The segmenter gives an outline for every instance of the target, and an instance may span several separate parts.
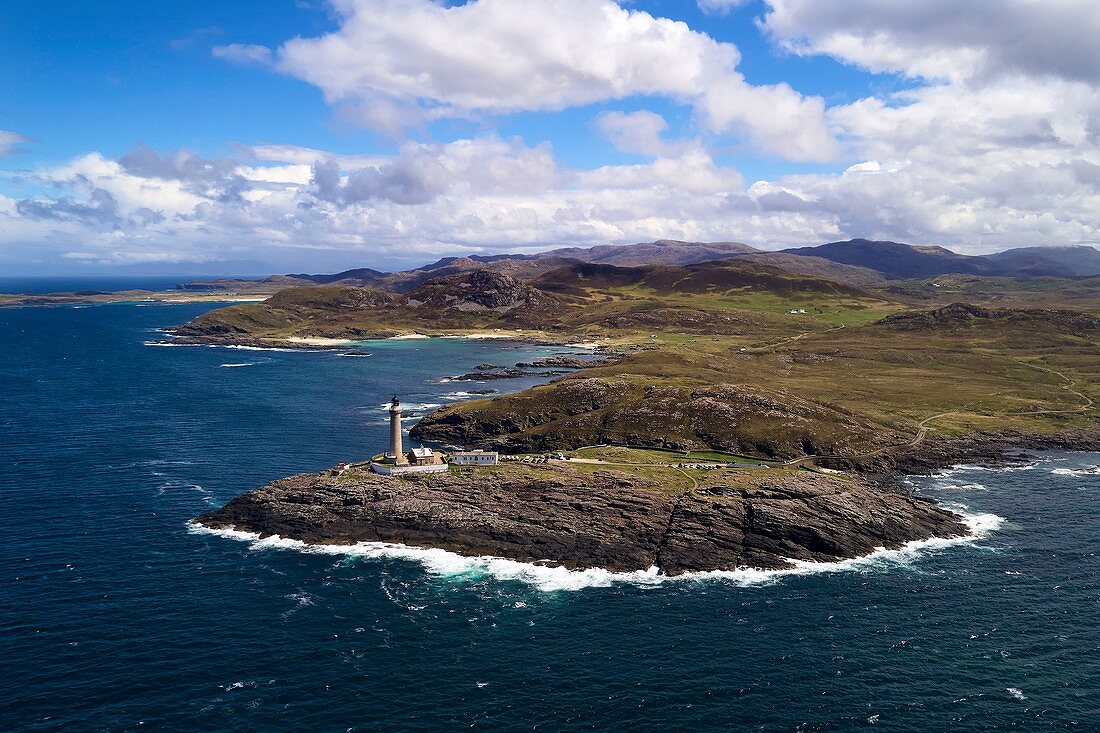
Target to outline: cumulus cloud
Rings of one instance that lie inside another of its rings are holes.
[[[48,219],[82,221],[105,224],[115,227],[119,223],[118,204],[113,195],[107,191],[93,187],[88,193],[86,202],[79,202],[69,197],[46,201],[24,200],[16,202],[16,210],[20,215],[32,219]]]
[[[890,95],[866,98],[825,111],[831,126],[862,160],[841,176],[792,178],[784,183],[806,188],[844,231],[872,236],[953,243],[985,249],[1025,243],[1098,242],[1097,189],[1088,174],[1100,161],[1100,59],[1094,39],[1100,31],[1100,5],[1086,0],[977,0],[961,3],[933,0],[905,3],[846,0],[824,3],[807,0],[768,0],[769,9],[761,25],[773,39],[798,54],[824,54],[871,71],[896,73],[918,82],[912,87]]]
[[[233,175],[239,163],[232,160],[210,160],[188,150],[178,150],[163,154],[158,153],[140,142],[136,147],[119,158],[118,163],[127,172],[140,177],[174,179],[183,181],[210,182],[222,181]]]
[[[1000,150],[954,162],[946,176],[935,158],[901,161],[865,160],[839,175],[798,175],[747,184],[736,169],[720,165],[699,143],[686,143],[678,153],[635,165],[609,165],[587,170],[562,167],[549,147],[489,136],[440,144],[408,143],[393,155],[356,158],[289,146],[247,147],[261,159],[209,161],[181,151],[158,152],[139,148],[114,161],[95,153],[34,173],[40,182],[64,193],[0,203],[0,243],[41,241],[94,261],[121,262],[171,256],[176,261],[244,257],[271,260],[286,252],[313,261],[318,253],[343,253],[342,263],[397,267],[414,265],[446,254],[507,252],[565,244],[642,241],[668,237],[689,240],[742,240],[772,249],[851,235],[950,245],[973,252],[1033,243],[1096,242],[1100,237],[1094,212],[1100,209],[1100,163],[1083,157],[1053,163],[1043,155],[1012,157]],[[236,188],[236,196],[223,195],[227,184]]]
[[[768,152],[796,160],[827,160],[837,155],[837,144],[824,124],[822,99],[804,97],[785,84],[751,86],[736,69],[741,57],[737,48],[690,29],[686,24],[623,7],[611,0],[477,0],[450,7],[429,0],[340,0],[338,30],[320,37],[291,39],[278,49],[276,67],[315,85],[350,118],[394,134],[408,125],[439,118],[536,110],[550,111],[643,95],[659,95],[693,106],[702,121],[717,133],[737,133]]]
[[[558,186],[564,179],[548,144],[528,148],[518,140],[504,141],[494,137],[475,140],[461,140],[446,144],[405,143],[398,155],[379,162],[352,166],[345,178],[341,175],[341,163],[332,159],[317,160],[312,167],[312,183],[320,198],[344,205],[381,200],[404,205],[426,204],[452,189],[460,189],[467,194],[510,194],[537,193]]]
[[[597,129],[618,151],[656,157],[674,152],[680,147],[663,139],[664,134],[668,128],[668,122],[660,115],[649,111],[641,110],[634,112],[611,111],[602,113],[594,120]]]
[[[115,161],[94,153],[36,173],[41,183],[65,190],[65,196],[25,198],[6,211],[0,205],[0,224],[11,217],[38,225],[38,236],[72,244],[73,250],[117,262],[131,252],[136,262],[146,256],[156,242],[170,241],[181,257],[203,259],[227,257],[230,252],[303,248],[353,252],[394,265],[411,265],[443,252],[493,252],[570,243],[660,238],[722,238],[731,228],[726,196],[744,185],[737,171],[719,166],[697,145],[678,155],[635,166],[607,166],[588,171],[562,168],[547,144],[528,146],[519,141],[488,137],[438,144],[407,143],[397,154],[363,161],[284,147],[285,161],[267,149],[265,162],[237,162],[231,172],[182,152],[157,153],[140,148]],[[222,196],[220,185],[204,185],[209,180],[244,180],[237,198]],[[755,228],[776,232],[782,228],[770,222]],[[0,225],[0,238],[10,229]]]
[[[1092,83],[1100,83],[1100,58],[1095,41],[1100,34],[1100,5],[1093,0],[966,0],[923,0],[919,2],[882,2],[878,0],[768,0],[769,9],[763,26],[790,49],[803,53],[824,53],[875,71],[901,72],[908,75],[953,80],[1023,74]]]
[[[344,113],[396,131],[411,121],[558,109],[630,97],[661,96],[692,107],[700,139],[670,139],[667,120],[651,111],[604,111],[589,124],[620,151],[644,156],[644,163],[574,168],[559,163],[550,144],[492,135],[442,142],[405,142],[388,155],[345,155],[290,145],[241,146],[230,158],[208,158],[189,151],[156,151],[140,145],[117,159],[94,153],[26,174],[34,183],[22,199],[0,198],[0,252],[31,243],[71,257],[107,262],[274,258],[273,252],[341,253],[347,265],[409,266],[446,254],[516,251],[568,244],[674,239],[747,241],[769,249],[854,236],[943,244],[971,253],[1027,244],[1100,243],[1100,79],[1091,45],[1097,9],[1076,0],[881,3],[868,0],[770,0],[760,24],[772,39],[799,54],[826,54],[846,64],[909,77],[908,88],[830,107],[785,85],[752,86],[738,74],[739,50],[678,23],[602,0],[477,0],[451,7],[423,0],[338,0],[335,31],[321,37],[290,40],[270,56],[273,66],[317,85]],[[727,148],[728,134],[793,160],[829,157],[843,139],[847,170],[746,180],[714,151]],[[18,142],[0,132],[0,152]]]

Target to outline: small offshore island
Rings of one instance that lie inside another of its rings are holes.
[[[500,465],[459,466],[429,448],[407,454],[399,449],[329,471],[281,479],[198,518],[198,524],[322,544],[395,543],[533,562],[624,571],[658,569],[669,576],[692,571],[789,568],[795,561],[836,561],[931,538],[958,538],[970,533],[961,517],[902,490],[896,477],[966,462],[995,462],[1018,449],[1090,450],[1100,446],[1095,407],[1100,396],[1100,276],[1038,275],[1033,259],[1025,266],[897,243],[856,240],[770,254],[739,244],[669,242],[485,258],[448,258],[416,270],[388,274],[364,269],[329,275],[295,275],[262,285],[279,289],[264,302],[213,310],[174,330],[172,344],[334,349],[367,339],[464,335],[586,347],[591,357],[561,356],[529,364],[487,365],[449,379],[472,383],[523,376],[547,377],[549,383],[508,394],[459,402],[430,413],[414,425],[409,436],[431,446],[460,446],[510,458]],[[192,287],[239,292],[243,284],[229,280]]]

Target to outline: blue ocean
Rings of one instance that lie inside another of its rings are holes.
[[[395,392],[415,410],[468,398],[469,383],[443,381],[482,362],[509,364],[555,350],[501,342],[440,339],[365,343],[363,359],[333,353],[146,345],[212,305],[114,305],[0,310],[0,731],[650,731],[1100,731],[1100,454],[1044,454],[1009,470],[962,467],[911,480],[913,488],[970,515],[977,533],[968,543],[930,543],[860,561],[781,574],[746,574],[667,580],[552,571],[436,553],[343,553],[195,532],[187,520],[269,480],[369,455],[386,441],[384,402]],[[534,380],[513,380],[487,386],[520,390]]]

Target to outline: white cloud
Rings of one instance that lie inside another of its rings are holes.
[[[901,72],[907,75],[956,80],[1021,75],[1100,83],[1100,56],[1096,51],[1100,28],[1100,3],[1090,0],[922,0],[918,2],[884,2],[880,0],[767,0],[770,8],[763,23],[766,29],[789,48],[804,53],[824,53],[875,71]]]
[[[234,63],[243,65],[268,66],[272,63],[272,54],[271,49],[265,46],[252,44],[241,44],[235,43],[222,46],[214,46],[211,50],[212,56]]]
[[[810,190],[846,233],[921,241],[953,242],[977,249],[1040,243],[1100,242],[1098,186],[1091,172],[1100,162],[1100,60],[1094,40],[1100,32],[1100,5],[1090,0],[990,0],[887,3],[870,0],[770,0],[763,27],[779,42],[801,54],[821,53],[876,72],[895,72],[924,83],[893,95],[863,99],[826,111],[831,126],[863,160],[840,177],[801,177],[787,182]]]
[[[899,73],[914,80],[907,90],[830,107],[785,85],[751,86],[737,73],[738,50],[678,23],[601,0],[476,0],[453,8],[423,0],[338,0],[337,30],[319,38],[291,40],[272,56],[278,68],[314,83],[344,112],[396,129],[420,118],[497,115],[522,110],[551,110],[650,94],[692,106],[701,139],[668,139],[668,123],[653,111],[604,112],[591,124],[619,150],[648,157],[643,164],[570,168],[557,161],[551,146],[491,135],[448,142],[406,142],[392,155],[342,155],[290,145],[242,146],[231,159],[208,159],[188,151],[158,152],[140,146],[116,160],[94,152],[33,173],[35,195],[16,200],[0,197],[0,259],[27,249],[107,262],[252,258],[277,262],[337,255],[348,265],[406,266],[445,254],[513,251],[557,245],[658,239],[740,240],[771,248],[856,236],[941,244],[976,253],[1015,245],[1100,243],[1100,78],[1091,44],[1099,5],[1072,0],[891,3],[866,0],[770,0],[764,28],[777,41],[802,54],[825,54],[861,68]],[[831,156],[841,138],[850,157],[841,173],[785,176],[748,183],[709,148],[729,142],[716,133],[741,135],[751,145],[796,160]],[[19,141],[0,132],[0,153]]]
[[[599,114],[595,121],[596,128],[618,151],[656,157],[678,150],[678,145],[665,141],[662,137],[668,129],[668,123],[662,116],[649,111],[641,110],[633,112],[610,111]]]
[[[0,157],[11,154],[17,150],[17,146],[28,141],[28,139],[17,133],[9,131],[0,130]]]
[[[713,15],[722,15],[728,13],[734,8],[743,6],[747,4],[749,0],[697,0],[697,6],[705,13]]]
[[[341,0],[337,5],[340,29],[316,38],[293,38],[278,50],[277,68],[316,85],[348,117],[396,135],[404,127],[431,119],[535,110],[550,111],[643,95],[658,95],[691,105],[713,132],[738,134],[765,150],[795,160],[822,160],[834,158],[838,147],[823,123],[823,100],[803,97],[785,84],[752,86],[735,70],[740,58],[737,48],[690,29],[687,24],[625,8],[610,0],[475,0],[459,6],[446,6],[427,0]]]
[[[641,241],[662,238],[748,241],[767,248],[816,243],[846,236],[867,236],[925,243],[946,243],[971,252],[1024,244],[1100,241],[1095,212],[1100,209],[1100,161],[1081,157],[1059,164],[1040,154],[1017,156],[995,149],[979,158],[961,157],[948,168],[934,155],[906,160],[867,159],[838,175],[803,175],[746,184],[737,170],[719,165],[697,142],[648,163],[581,170],[562,167],[549,147],[487,137],[442,144],[407,143],[396,155],[356,159],[282,145],[244,149],[264,153],[243,161],[196,161],[191,153],[131,152],[124,163],[94,153],[36,173],[40,183],[58,188],[56,197],[38,196],[0,205],[0,253],[27,242],[101,262],[196,261],[248,258],[272,262],[316,262],[319,255],[346,265],[409,266],[446,254],[520,251],[564,244]]]

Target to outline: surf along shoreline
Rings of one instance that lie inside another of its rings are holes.
[[[560,557],[515,552],[513,547],[498,553],[485,543],[470,549],[439,529],[453,519],[437,493],[423,498],[425,506],[435,505],[424,524],[431,527],[437,539],[425,540],[416,521],[400,523],[388,535],[356,536],[353,520],[329,512],[333,500],[354,505],[364,496],[389,499],[402,490],[378,480],[368,487],[357,486],[354,480],[342,487],[315,483],[323,474],[306,474],[277,481],[196,519],[190,529],[248,541],[254,549],[281,548],[368,558],[395,558],[419,562],[433,575],[490,575],[498,578],[520,580],[545,590],[568,589],[624,583],[652,584],[673,580],[723,579],[744,585],[767,583],[791,575],[864,569],[883,564],[889,566],[925,555],[927,551],[978,541],[998,529],[1003,519],[991,514],[977,514],[929,499],[899,494],[899,474],[881,478],[892,485],[875,485],[872,490],[879,496],[901,497],[952,518],[911,537],[894,536],[891,540],[866,544],[849,552],[832,546],[832,558],[786,556],[780,543],[772,562],[707,566],[678,565],[670,570],[657,561],[629,567],[615,563],[562,562]],[[383,517],[406,517],[417,507],[399,502],[384,509]],[[287,514],[285,504],[264,516],[272,505],[267,503],[275,496],[276,503],[294,493],[298,504]],[[474,497],[464,496],[464,510],[473,507],[475,524],[485,507]],[[685,507],[676,503],[668,515],[697,513],[697,507]],[[536,490],[544,495],[549,490],[544,480],[536,480]],[[604,476],[621,491],[622,476]],[[545,546],[547,537],[533,537],[534,546]],[[571,527],[570,536],[584,535],[584,528]],[[804,529],[805,514],[794,524],[797,531]],[[309,527],[313,529],[302,534],[286,527]],[[1024,458],[1007,456],[1009,468]],[[562,518],[551,512],[547,518],[552,525]],[[568,501],[576,501],[576,485],[572,485]],[[716,497],[703,491],[706,502]],[[713,534],[714,523],[707,523],[708,532]],[[815,475],[813,481],[834,477]],[[868,496],[856,495],[857,501],[866,501]],[[691,535],[680,538],[691,544]],[[251,508],[242,512],[240,502]],[[664,545],[670,531],[666,526]],[[422,486],[409,493],[417,495]]]
[[[669,569],[660,562],[635,558],[633,566],[565,557],[523,547],[524,540],[497,547],[498,537],[469,542],[470,524],[483,520],[488,506],[468,497],[458,505],[446,506],[447,494],[428,497],[424,512],[413,495],[406,503],[389,505],[370,518],[367,535],[343,510],[334,511],[318,498],[332,488],[323,477],[332,471],[286,478],[249,493],[197,519],[191,529],[214,532],[253,543],[257,548],[280,547],[372,557],[397,557],[419,561],[433,573],[440,568],[514,578],[549,587],[580,587],[627,582],[661,582],[670,578],[725,578],[752,584],[783,575],[849,569],[846,563],[912,556],[922,550],[977,540],[999,527],[1000,517],[964,515],[926,499],[920,500],[952,517],[911,530],[896,528],[876,543],[864,539],[846,548],[844,530],[830,535],[827,527],[809,527],[812,542],[794,541],[798,551],[783,555],[781,542],[764,563],[744,564],[742,546],[736,554],[719,557],[713,566],[700,565],[696,559]],[[828,455],[828,468],[850,472],[845,480],[855,481],[881,496],[898,496],[904,474],[928,473],[964,463],[1009,465],[1028,458],[1018,453],[1026,449],[1100,450],[1100,435],[1084,429],[1068,435],[1044,436],[1008,433],[950,438],[934,437],[881,450],[863,460]],[[833,478],[800,460],[772,466],[789,472],[761,486],[704,486],[703,496],[719,503],[738,491],[743,504],[747,497],[807,499],[790,493],[791,477],[813,476],[814,482]],[[346,479],[338,494],[340,506],[361,507],[393,495],[396,478],[373,479],[364,487]],[[299,497],[288,511],[285,501],[268,502],[258,515],[253,504],[250,515],[234,514],[234,503],[266,490],[281,491],[280,483],[296,479],[300,482],[289,489]],[[656,491],[656,486],[630,486],[631,470],[609,464],[605,478],[621,489]],[[677,513],[689,515],[695,510],[680,505],[699,485],[674,497],[664,520],[664,546]],[[545,476],[525,476],[511,482],[516,485],[529,484],[543,495],[526,497],[535,503],[546,495]],[[572,517],[552,517],[570,536],[579,534]],[[745,534],[745,525],[729,522],[723,541]],[[531,548],[553,546],[555,537],[532,537]],[[807,514],[784,527],[798,537]],[[504,536],[522,536],[524,527],[497,527]],[[574,477],[569,494],[591,488]],[[417,520],[394,525],[394,518],[411,516]],[[857,505],[873,495],[858,495]],[[812,543],[833,544],[824,550]],[[282,345],[244,348],[288,348]],[[310,350],[327,350],[311,343]]]
[[[523,558],[487,552],[472,553],[457,551],[452,547],[395,541],[336,538],[308,540],[220,520],[211,521],[211,516],[224,511],[229,505],[194,519],[188,525],[189,531],[248,542],[254,550],[286,549],[311,553],[332,554],[367,559],[399,559],[418,563],[432,576],[477,578],[483,576],[520,581],[542,590],[576,590],[621,584],[652,585],[668,582],[719,580],[746,586],[771,584],[784,578],[810,574],[853,571],[895,567],[926,557],[932,551],[978,542],[998,530],[1005,518],[986,512],[971,512],[968,507],[919,496],[918,500],[956,517],[962,530],[885,543],[860,553],[829,560],[808,560],[785,556],[784,567],[744,565],[669,573],[657,565],[627,569],[562,563],[546,558]],[[1032,466],[1039,459],[1014,447],[994,460],[981,459],[980,463],[948,463],[928,457],[918,473],[880,476],[876,491],[895,495],[909,476],[934,474],[940,470],[1018,470]],[[1031,448],[1074,451],[1055,441],[1033,441]],[[1100,442],[1094,448],[1083,449],[1089,452],[1100,451]],[[292,479],[312,476],[308,473]]]

